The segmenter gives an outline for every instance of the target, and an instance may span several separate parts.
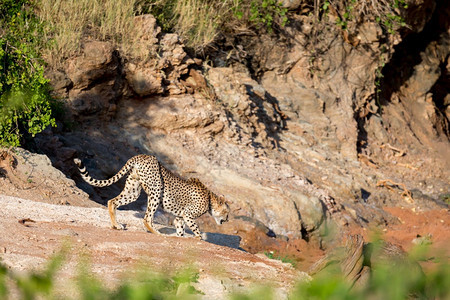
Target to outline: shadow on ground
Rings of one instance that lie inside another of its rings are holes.
[[[224,246],[245,251],[240,247],[241,237],[236,235],[231,235],[219,233],[203,232],[203,240],[207,242],[221,246]],[[168,227],[170,223],[168,215],[158,210],[155,214],[155,225],[157,225],[160,233],[165,235],[176,236],[176,230],[172,227]],[[134,214],[135,217],[142,219],[144,218],[145,212],[139,211]],[[186,228],[185,232],[187,236],[194,236],[190,229]]]
[[[224,246],[244,251],[240,246],[241,237],[240,236],[218,233],[205,232],[203,235],[203,240],[207,242],[221,246]],[[176,235],[176,231],[175,228],[165,227],[159,229],[160,233],[167,235]],[[193,235],[193,234],[190,230],[186,230],[186,234]]]

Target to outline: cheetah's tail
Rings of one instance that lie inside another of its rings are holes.
[[[130,171],[133,166],[133,164],[129,161],[124,165],[118,173],[109,179],[105,180],[98,180],[91,177],[86,169],[86,168],[83,163],[79,158],[75,158],[73,162],[77,165],[82,177],[85,181],[91,185],[98,187],[103,187],[111,185],[116,182]]]

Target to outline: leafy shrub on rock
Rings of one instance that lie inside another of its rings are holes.
[[[7,0],[0,3],[0,41],[0,146],[19,146],[25,134],[35,135],[50,125],[55,126],[55,121],[52,116],[50,90],[48,81],[44,76],[43,63],[38,54],[43,45],[43,41],[40,37],[42,27],[36,18],[30,0]]]

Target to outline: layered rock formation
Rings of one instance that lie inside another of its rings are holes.
[[[77,177],[70,162],[75,153],[83,159],[96,178],[106,178],[116,173],[129,157],[138,153],[155,154],[164,165],[186,177],[195,175],[214,191],[225,195],[231,202],[237,226],[226,229],[250,236],[258,229],[268,238],[320,238],[320,229],[330,215],[339,224],[380,225],[396,221],[381,209],[386,203],[430,207],[444,204],[439,198],[448,192],[448,95],[445,87],[448,82],[448,29],[432,25],[439,34],[422,50],[414,50],[412,54],[422,58],[414,64],[412,73],[395,86],[386,81],[398,72],[395,55],[409,36],[423,30],[442,16],[445,6],[436,8],[428,2],[412,4],[407,14],[411,30],[403,34],[389,35],[373,20],[365,20],[355,28],[355,36],[348,36],[345,31],[324,27],[319,40],[312,17],[297,15],[281,35],[236,36],[234,50],[224,56],[217,52],[213,59],[213,66],[201,68],[202,61],[188,55],[177,35],[162,33],[151,15],[137,16],[136,34],[142,37],[140,50],[148,54],[148,59],[137,61],[112,48],[107,42],[85,41],[82,55],[68,61],[64,71],[53,72],[51,76],[55,91],[65,99],[78,127],[70,132],[52,132],[38,138],[39,148],[50,155],[54,163],[68,174]],[[101,204],[119,192],[119,187],[97,191],[78,180],[77,183]],[[59,155],[61,147],[74,150],[63,157]],[[418,13],[430,22],[415,22]],[[138,205],[145,205],[142,198]]]

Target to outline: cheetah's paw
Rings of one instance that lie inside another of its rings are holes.
[[[121,224],[116,224],[118,225],[112,225],[111,228],[113,229],[120,230],[124,230],[125,228],[125,226]]]

